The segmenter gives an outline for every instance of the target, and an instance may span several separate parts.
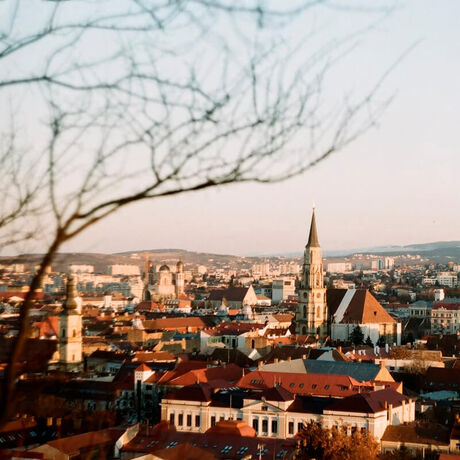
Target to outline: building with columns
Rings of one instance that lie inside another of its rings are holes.
[[[415,421],[415,401],[396,391],[388,389],[352,394],[343,398],[303,396],[294,394],[280,386],[254,392],[236,388],[218,389],[207,383],[197,383],[182,388],[168,394],[161,402],[161,418],[170,422],[179,432],[204,433],[220,421],[227,420],[241,420],[253,428],[259,437],[282,439],[291,438],[309,422],[316,422],[327,428],[335,427],[344,429],[350,435],[355,431],[368,432],[379,441],[388,426]],[[336,380],[340,380],[340,376],[327,376],[329,385],[334,386]]]

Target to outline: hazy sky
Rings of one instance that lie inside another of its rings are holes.
[[[381,119],[377,128],[370,131],[349,147],[300,177],[275,185],[237,185],[133,205],[99,224],[65,246],[64,250],[99,252],[111,252],[155,248],[173,248],[224,253],[255,254],[301,251],[306,243],[312,203],[316,204],[320,243],[324,249],[344,249],[382,245],[419,243],[432,241],[460,239],[460,81],[460,2],[449,0],[414,0],[404,2],[386,19],[370,31],[329,81],[327,90],[335,93],[372,85],[406,49],[417,43],[414,49],[392,72],[384,83],[382,97],[394,95],[394,100]],[[323,11],[318,19],[333,31],[344,32],[358,28],[370,20],[359,13]]]

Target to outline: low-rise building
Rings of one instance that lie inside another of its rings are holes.
[[[431,325],[432,333],[455,334],[460,330],[460,303],[442,302],[435,302],[431,311]]]

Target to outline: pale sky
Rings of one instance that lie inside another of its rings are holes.
[[[301,251],[306,242],[312,204],[316,203],[319,237],[322,248],[332,250],[387,245],[396,245],[460,239],[460,139],[458,135],[460,102],[460,2],[449,0],[410,0],[404,2],[385,20],[368,33],[329,81],[328,91],[339,93],[371,86],[405,50],[417,43],[415,47],[391,73],[384,83],[382,97],[394,95],[394,99],[377,126],[344,150],[333,156],[302,176],[283,183],[271,185],[242,184],[132,205],[92,228],[65,246],[64,250],[87,252],[116,252],[141,249],[176,248],[199,251],[239,254],[259,254]],[[362,14],[325,11],[317,18],[333,30],[343,32],[361,27],[365,22]]]

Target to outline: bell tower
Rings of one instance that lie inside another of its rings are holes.
[[[319,244],[316,223],[315,208],[313,208],[310,230],[307,244],[305,248],[301,282],[300,284],[298,306],[296,314],[296,334],[303,335],[327,335],[327,327],[328,311],[326,301],[326,290],[324,286],[324,277],[322,258],[322,252]]]
[[[63,310],[60,314],[59,319],[59,337],[58,341],[59,361],[59,367],[63,370],[79,370],[83,367],[82,350],[82,317],[78,307],[76,285],[74,277],[70,275],[67,282],[66,291],[66,298],[63,305]]]

